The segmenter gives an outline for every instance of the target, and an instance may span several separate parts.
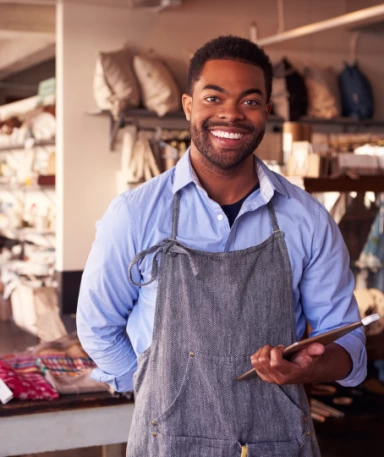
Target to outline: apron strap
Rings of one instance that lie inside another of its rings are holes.
[[[279,226],[277,220],[277,219],[272,202],[270,200],[267,205],[268,210],[272,226],[273,230],[275,233],[280,232]]]
[[[136,255],[129,265],[129,280],[135,287],[140,287],[148,285],[155,281],[158,275],[158,256],[161,254],[165,254],[170,253],[170,255],[175,255],[179,254],[186,255],[189,259],[189,261],[193,275],[197,276],[199,273],[198,265],[193,256],[185,245],[174,239],[168,239],[170,238],[164,240],[160,243],[142,251]],[[136,283],[133,279],[132,271],[134,266],[139,262],[143,260],[147,255],[154,253],[152,261],[151,275],[149,280],[143,283]]]
[[[177,192],[174,196],[173,202],[172,219],[172,234],[171,239],[176,240],[178,229],[179,216],[180,202],[180,192]]]
[[[132,285],[139,287],[148,285],[152,283],[156,279],[158,272],[158,265],[157,258],[159,254],[163,248],[163,242],[142,251],[136,255],[130,263],[128,268],[129,280]],[[154,252],[152,264],[151,275],[150,279],[146,282],[142,283],[136,283],[133,279],[132,271],[134,266],[139,262],[143,260],[147,255],[153,253]]]

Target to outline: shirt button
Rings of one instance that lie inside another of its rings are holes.
[[[157,422],[155,421],[153,421],[151,422],[152,426],[157,426]]]
[[[219,221],[223,220],[224,216],[221,214],[217,216],[217,218]]]
[[[152,435],[153,437],[157,437],[157,433],[155,432],[153,432]]]

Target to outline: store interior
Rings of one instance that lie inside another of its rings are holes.
[[[115,196],[138,186],[174,166],[190,145],[189,125],[181,109],[181,95],[186,91],[188,63],[195,50],[211,38],[229,34],[248,38],[263,47],[272,60],[274,71],[272,98],[273,109],[263,141],[256,153],[270,168],[319,199],[338,223],[349,252],[361,319],[376,312],[381,319],[367,329],[368,375],[365,382],[355,388],[345,388],[335,383],[307,386],[311,410],[323,457],[383,456],[384,398],[384,105],[380,102],[384,95],[384,2],[372,0],[98,0],[0,0],[0,381],[6,370],[13,370],[12,396],[0,403],[0,456],[116,457],[125,455],[125,445],[134,406],[133,393],[120,394],[89,378],[95,362],[83,350],[76,334],[76,305],[82,275],[95,234],[95,225]]]

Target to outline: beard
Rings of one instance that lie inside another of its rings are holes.
[[[206,122],[199,128],[196,124],[191,122],[190,131],[191,129],[191,139],[193,143],[202,156],[208,160],[214,167],[223,170],[230,170],[235,168],[245,161],[248,157],[252,155],[263,139],[265,132],[265,127],[261,130],[257,131],[248,125],[238,123],[233,125],[224,123],[214,123],[210,124]],[[250,133],[249,137],[241,149],[226,149],[218,150],[213,143],[209,129],[213,127],[221,127],[234,127],[241,128]]]

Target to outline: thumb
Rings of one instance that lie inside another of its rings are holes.
[[[324,353],[325,349],[324,345],[323,345],[319,343],[313,343],[307,347],[307,354],[311,357],[316,357],[320,356]]]
[[[325,348],[322,344],[318,343],[313,343],[302,350],[293,358],[293,362],[294,362],[301,366],[308,366],[321,356],[325,352]]]

